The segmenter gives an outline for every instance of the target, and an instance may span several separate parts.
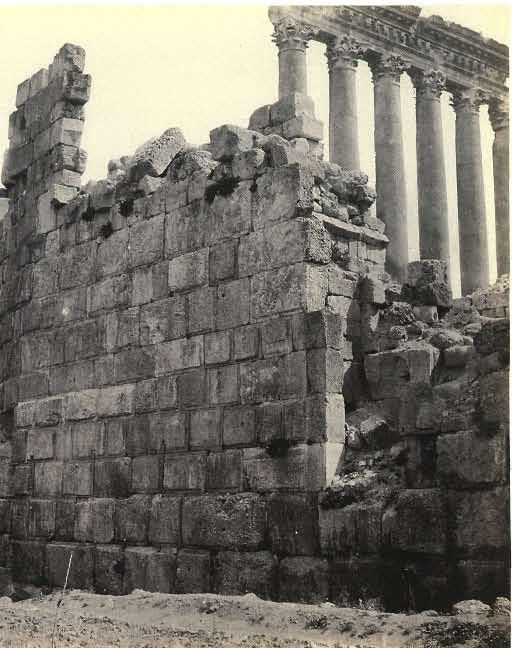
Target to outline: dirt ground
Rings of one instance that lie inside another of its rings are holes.
[[[510,645],[508,615],[485,615],[441,616],[434,612],[424,612],[420,614],[391,614],[368,610],[336,607],[330,604],[308,605],[264,601],[251,594],[241,596],[153,594],[137,590],[130,595],[117,597],[73,591],[67,593],[62,604],[57,609],[60,593],[14,603],[5,598],[0,599],[0,648],[8,648],[165,648],[274,648],[278,647],[295,648],[396,648],[440,648],[444,647],[503,648]],[[58,615],[53,644],[51,639],[57,610]]]

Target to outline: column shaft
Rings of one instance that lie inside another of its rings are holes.
[[[307,78],[306,55],[307,43],[315,33],[312,27],[297,22],[289,16],[285,16],[274,24],[274,30],[273,39],[277,46],[279,51],[279,98],[295,93],[307,94]]]
[[[382,68],[378,67],[373,69],[375,118],[376,189],[377,193],[377,216],[386,223],[386,234],[390,240],[386,257],[386,269],[397,280],[403,282],[407,277],[408,249],[407,207],[402,130],[400,91],[400,74],[405,66],[395,57],[390,57],[394,59]]]
[[[330,161],[350,170],[360,169],[356,82],[357,64],[357,59],[362,53],[361,48],[353,38],[343,37],[328,47],[326,52],[329,68],[329,131]]]
[[[494,185],[495,215],[496,241],[497,271],[499,277],[510,272],[509,223],[509,129],[508,106],[507,102],[494,102],[489,107],[489,113],[495,136],[493,144],[493,163]]]
[[[479,105],[473,96],[464,95],[453,99],[456,112],[456,158],[460,261],[462,294],[466,295],[489,285],[489,269],[482,158],[479,116]]]
[[[280,49],[278,57],[279,59],[279,98],[294,93],[301,93],[307,96],[307,79],[306,56],[305,48],[285,48],[284,44]]]
[[[449,263],[449,241],[448,208],[445,165],[443,146],[443,133],[441,112],[440,95],[444,85],[444,77],[437,72],[422,76],[416,85],[416,136],[417,158],[417,177],[420,255],[421,259],[441,259]]]

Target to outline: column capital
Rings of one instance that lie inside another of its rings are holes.
[[[446,75],[438,69],[434,69],[427,71],[416,70],[410,73],[411,79],[416,90],[416,97],[423,97],[429,99],[435,99],[439,100],[442,92],[446,89]]]
[[[334,40],[328,45],[325,53],[328,63],[329,71],[336,66],[345,67],[357,67],[359,58],[361,58],[364,52],[364,48],[354,38],[344,35]]]
[[[402,74],[405,71],[409,68],[409,63],[399,55],[395,55],[385,56],[378,54],[374,56],[370,56],[368,61],[372,74],[372,79],[374,83],[381,78],[388,77],[397,82],[399,81]]]
[[[274,24],[274,31],[272,38],[279,50],[296,49],[305,50],[308,45],[308,41],[312,39],[316,32],[314,28],[308,25],[298,22],[289,16],[285,16]]]
[[[457,114],[460,113],[469,113],[478,114],[480,106],[485,100],[484,94],[479,88],[462,88],[464,89],[457,90],[452,93],[451,104]]]
[[[509,104],[508,97],[502,97],[498,98],[493,98],[489,100],[488,110],[490,122],[492,127],[495,132],[504,128],[508,128],[509,122]]]

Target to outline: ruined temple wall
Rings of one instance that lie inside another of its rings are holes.
[[[508,351],[503,319],[483,323],[470,303],[453,310],[438,261],[412,268],[410,286],[397,286],[384,271],[387,240],[381,223],[367,212],[371,197],[363,173],[348,174],[316,157],[319,144],[296,132],[290,141],[227,125],[213,130],[208,147],[191,148],[174,128],[130,157],[110,163],[108,179],[80,188],[85,155],[80,148],[84,103],[89,93],[80,50],[68,45],[56,58],[62,64],[32,96],[23,83],[14,122],[24,134],[13,128],[4,173],[10,207],[0,225],[0,424],[0,578],[63,585],[69,555],[73,550],[72,586],[119,594],[137,587],[159,591],[244,593],[288,600],[375,601],[391,609],[439,607],[458,598],[505,594],[507,562],[508,422],[503,413],[507,401]],[[265,114],[288,123],[309,104],[298,94],[265,108]],[[36,154],[35,142],[46,129],[56,133]],[[37,97],[47,112],[32,122],[19,114],[39,115]],[[430,271],[434,273],[422,287],[414,282]]]

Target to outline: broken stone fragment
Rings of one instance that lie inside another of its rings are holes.
[[[109,161],[108,166],[108,172],[107,179],[116,182],[123,180],[126,176],[126,167],[124,163],[123,165],[122,159],[114,159]]]
[[[138,181],[145,175],[149,175],[154,177],[161,176],[166,170],[176,155],[182,151],[186,145],[186,141],[180,129],[176,128],[169,128],[159,137],[150,140],[137,149],[131,161],[129,171],[129,176],[131,181]]]
[[[323,123],[320,121],[306,115],[300,115],[282,123],[282,131],[283,135],[286,139],[303,138],[316,142],[320,142],[323,138]]]
[[[139,181],[138,188],[144,195],[151,195],[162,185],[163,179],[159,177],[154,177],[146,175]]]
[[[410,286],[414,287],[420,284],[427,284],[433,282],[448,283],[447,266],[445,261],[434,259],[423,259],[411,262],[408,265],[408,274],[406,283]]]
[[[496,352],[501,353],[504,357],[508,357],[509,353],[509,321],[506,319],[498,319],[489,321],[484,324],[479,332],[475,335],[474,340],[475,347],[478,353],[482,355],[487,355]]]
[[[224,161],[230,160],[237,154],[259,146],[264,137],[260,133],[233,125],[226,124],[210,131],[211,154],[214,160]]]
[[[491,607],[488,605],[477,600],[466,600],[455,604],[452,607],[452,611],[454,615],[459,616],[471,615],[488,616],[491,611]]]
[[[380,449],[389,447],[395,441],[393,433],[386,419],[379,413],[375,407],[369,405],[358,408],[347,417],[348,432],[347,445],[355,449]]]
[[[441,328],[443,329],[436,329],[433,335],[429,339],[430,344],[431,344],[438,349],[443,350],[458,345],[460,346],[464,344],[463,336],[457,331],[452,329]]]
[[[292,93],[283,97],[270,106],[270,126],[279,125],[299,117],[305,116],[314,119],[315,109],[313,100],[307,95],[300,93]]]
[[[265,171],[265,153],[262,149],[254,148],[236,155],[235,155],[232,161],[232,172],[233,176],[243,180],[251,179]]]
[[[268,104],[256,109],[252,114],[249,120],[249,130],[262,131],[270,125],[270,112],[271,106]]]
[[[111,181],[107,179],[93,183],[95,184],[88,184],[90,196],[90,207],[96,211],[100,211],[110,209],[113,205],[115,201],[115,184]]]
[[[190,150],[184,150],[177,155],[171,163],[168,169],[167,178],[172,182],[180,182],[189,178],[195,173],[199,171],[209,174],[218,166],[218,162],[214,161],[210,152],[206,150],[192,149]]]
[[[469,361],[475,356],[475,350],[473,345],[455,345],[444,350],[444,361],[446,366],[450,368],[461,368],[466,366]]]
[[[437,306],[414,306],[413,309],[414,316],[419,320],[429,325],[434,324],[438,322],[438,313]]]

